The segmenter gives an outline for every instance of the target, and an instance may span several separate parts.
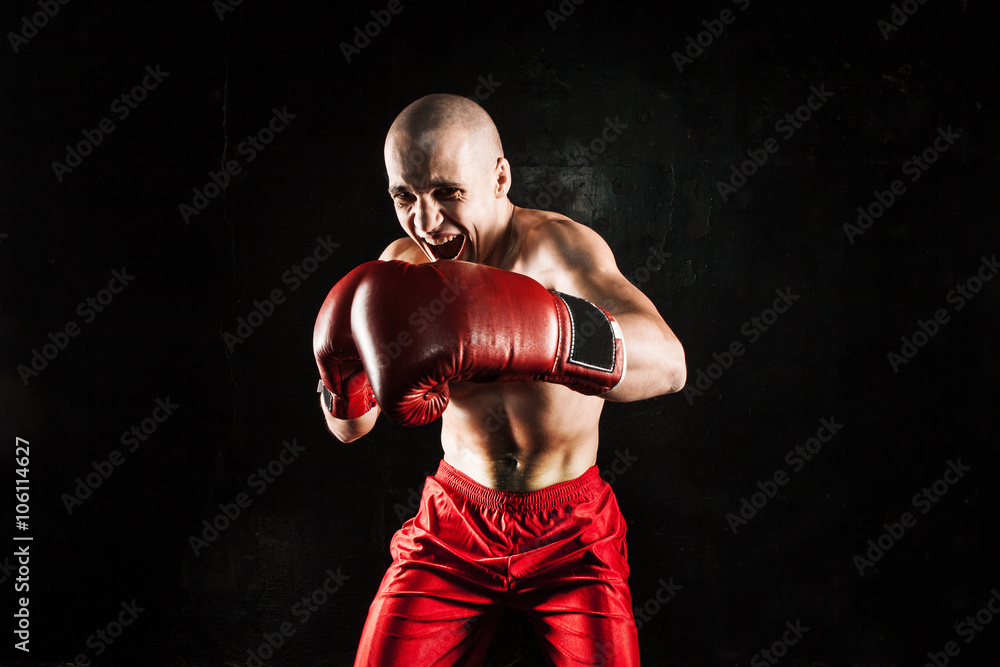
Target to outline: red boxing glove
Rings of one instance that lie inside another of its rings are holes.
[[[313,342],[315,359],[320,372],[324,403],[328,411],[335,417],[341,419],[353,419],[363,416],[376,405],[374,394],[361,362],[350,327],[351,308],[357,286],[370,270],[382,262],[371,261],[357,267],[337,283],[329,292],[320,310],[314,328]]]
[[[384,262],[369,270],[357,287],[350,317],[354,338],[381,409],[395,421],[408,425],[424,425],[439,417],[447,405],[449,380],[494,381],[532,380],[559,383],[585,394],[599,394],[614,388],[624,376],[625,352],[620,327],[610,314],[585,299],[547,290],[532,278],[517,273],[462,261],[441,260],[417,265],[399,261]]]

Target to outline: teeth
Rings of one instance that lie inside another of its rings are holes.
[[[442,245],[451,241],[458,237],[460,235],[454,235],[450,236],[437,239],[426,239],[428,244],[434,246]]]

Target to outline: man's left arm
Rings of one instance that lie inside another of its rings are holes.
[[[606,242],[590,228],[567,219],[544,224],[532,232],[526,242],[532,245],[540,264],[548,266],[540,277],[545,285],[551,289],[587,299],[612,315],[621,328],[625,351],[625,371],[622,381],[613,389],[600,395],[607,400],[625,402],[645,399],[682,390],[686,380],[686,367],[683,347],[674,333],[661,316],[652,301],[622,275]]]

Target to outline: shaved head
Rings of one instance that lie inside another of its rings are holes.
[[[400,225],[430,260],[450,259],[499,264],[508,249],[505,244],[514,207],[506,196],[511,186],[510,164],[505,158],[497,128],[485,110],[471,99],[452,94],[432,94],[416,100],[400,112],[387,133],[384,150],[388,188]]]
[[[488,169],[495,167],[497,159],[503,157],[503,150],[498,131],[489,114],[477,103],[465,97],[452,94],[431,94],[414,101],[399,114],[391,126],[386,139],[387,150],[391,144],[406,143],[430,154],[437,148],[441,148],[445,138],[461,136],[471,157]]]

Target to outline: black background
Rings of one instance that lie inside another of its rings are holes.
[[[3,479],[13,488],[15,436],[30,440],[30,529],[15,530],[13,492],[3,504],[10,535],[30,535],[30,655],[13,650],[15,541],[2,549],[6,664],[67,664],[84,652],[98,665],[241,665],[286,620],[296,627],[269,665],[350,665],[371,598],[389,561],[388,542],[439,456],[438,424],[413,430],[382,420],[367,438],[344,446],[327,435],[316,401],[310,331],[325,293],[339,278],[401,235],[386,193],[381,146],[391,120],[408,102],[432,91],[477,95],[498,124],[514,174],[513,203],[546,205],[600,231],[623,270],[650,297],[686,347],[691,393],[605,407],[598,463],[607,471],[626,451],[636,462],[612,478],[628,527],[634,605],[655,611],[638,633],[647,665],[744,665],[781,638],[788,620],[810,628],[781,663],[803,665],[918,665],[956,640],[955,665],[994,665],[1000,633],[995,619],[966,644],[954,624],[983,608],[1000,581],[996,520],[997,280],[989,281],[959,312],[946,296],[997,252],[997,27],[984,1],[930,0],[885,40],[878,24],[894,11],[887,1],[856,8],[832,2],[695,2],[562,4],[568,18],[551,24],[550,1],[483,7],[409,1],[348,64],[339,45],[387,5],[247,0],[221,17],[212,3],[69,2],[15,53],[9,37],[39,5],[19,0],[2,8],[1,262]],[[249,135],[266,126],[275,108],[295,115],[284,130],[188,225],[179,210]],[[490,665],[540,665],[531,635],[513,622],[494,645]],[[242,491],[253,505],[196,556],[188,540]],[[773,136],[781,148],[725,202],[716,183]],[[788,483],[734,534],[726,517],[780,469],[790,474]],[[896,373],[886,357],[942,307],[951,319]],[[898,178],[907,191],[852,244],[843,228]],[[51,167],[107,116],[116,128],[60,182]],[[181,406],[133,453],[118,439],[166,397]],[[917,522],[861,577],[854,560],[908,510]],[[132,600],[145,610],[99,658],[87,640]],[[246,480],[293,439],[306,450],[258,496]],[[958,459],[971,469],[924,515],[910,500]],[[116,448],[126,460],[70,514],[64,498]],[[948,127],[961,137],[914,183],[900,169]],[[244,342],[227,346],[224,337],[276,288],[287,298]],[[800,471],[792,471],[784,454],[814,436],[824,417],[844,426]],[[673,57],[727,7],[736,19],[680,72]],[[27,385],[19,370],[73,319],[81,330]],[[305,624],[290,609],[325,582],[327,569],[351,577]],[[76,311],[124,267],[135,279],[89,324]],[[170,74],[122,121],[109,108],[157,65]],[[281,276],[312,253],[319,237],[340,245],[296,291]],[[774,124],[808,100],[811,85],[833,94],[789,139]],[[799,298],[751,344],[745,324],[771,306],[779,289]],[[726,370],[709,366],[736,340],[746,349]],[[670,578],[683,587],[664,607],[649,602]],[[671,258],[656,272],[638,270],[659,245]],[[612,143],[596,144],[608,118],[623,128]]]

